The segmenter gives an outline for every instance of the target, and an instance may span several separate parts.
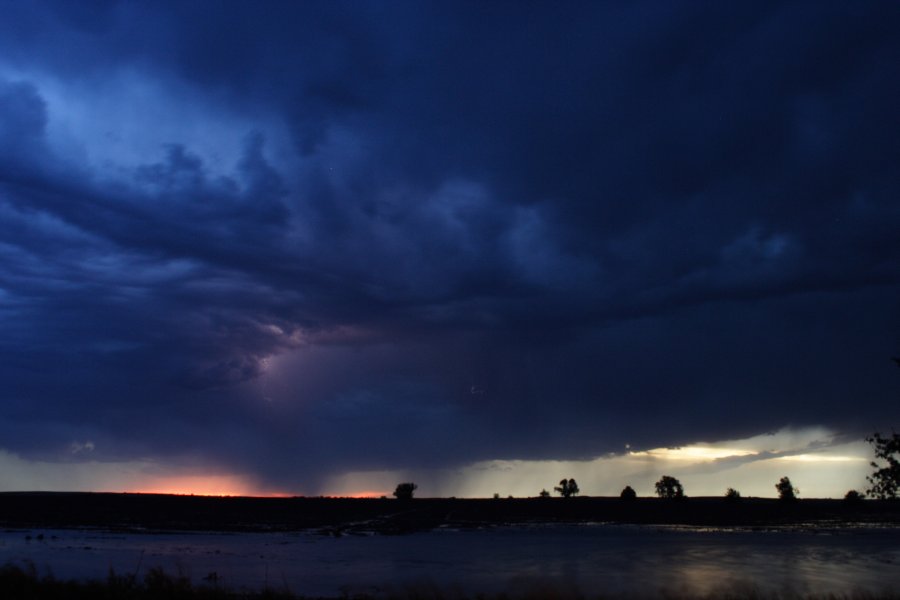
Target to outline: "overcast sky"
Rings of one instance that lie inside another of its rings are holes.
[[[900,350],[900,9],[895,1],[826,2],[39,2],[0,1],[0,366],[0,489],[205,489],[210,477],[239,492],[304,494],[390,491],[400,475],[432,482],[432,493],[453,494],[449,481],[475,495],[493,487],[471,487],[480,465],[545,465],[551,487],[561,466],[608,464],[593,471],[611,490],[627,483],[611,464],[653,449],[746,440],[760,460],[858,442],[868,433],[900,426],[900,372],[889,359]]]

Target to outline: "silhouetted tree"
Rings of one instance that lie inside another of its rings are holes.
[[[729,487],[725,494],[725,500],[729,502],[736,502],[741,500],[741,493],[733,488]]]
[[[856,505],[860,503],[866,497],[856,490],[851,489],[845,494],[844,498],[844,502],[849,505]]]
[[[779,499],[782,501],[792,501],[796,500],[796,493],[800,493],[798,489],[794,487],[789,478],[786,476],[781,478],[775,486],[779,494]]]
[[[665,499],[680,499],[684,498],[684,493],[682,484],[676,478],[669,476],[662,476],[660,480],[655,485],[656,492],[659,497]]]
[[[626,486],[620,494],[620,499],[628,501],[635,500],[637,496],[635,490],[630,486]]]
[[[546,489],[542,489],[539,495],[540,498],[549,498],[550,496],[550,491],[549,493]]]
[[[410,482],[407,482],[398,484],[393,494],[397,499],[402,500],[409,500],[413,498],[414,491],[418,488],[417,484]]]
[[[866,441],[873,445],[875,458],[886,461],[888,465],[883,467],[873,460],[870,465],[877,470],[870,476],[866,479],[872,484],[867,493],[881,499],[896,499],[900,486],[900,436],[895,432],[889,437],[883,437],[877,432],[870,437],[866,437]]]
[[[554,487],[554,490],[559,493],[562,497],[567,498],[577,495],[580,491],[576,482],[574,479],[561,479],[559,486]]]

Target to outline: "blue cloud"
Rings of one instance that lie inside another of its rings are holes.
[[[419,461],[432,465],[498,458],[594,457],[629,442],[657,446],[751,435],[788,424],[821,423],[863,433],[896,419],[894,373],[882,364],[896,349],[897,314],[889,300],[900,288],[896,77],[898,13],[890,2],[855,6],[767,3],[677,7],[648,1],[620,7],[586,2],[563,12],[554,7],[365,5],[337,2],[296,4],[273,11],[243,6],[96,4],[14,3],[0,29],[0,276],[0,431],[10,451],[47,455],[75,440],[96,440],[95,458],[213,456],[297,489],[331,471]]]

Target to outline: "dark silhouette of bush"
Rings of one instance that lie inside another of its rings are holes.
[[[724,497],[727,502],[733,502],[731,503],[737,502],[741,500],[741,493],[733,488],[729,487],[726,492]]]
[[[662,476],[660,480],[656,482],[655,487],[657,495],[663,499],[682,499],[685,497],[683,487],[679,480],[671,476]]]
[[[861,503],[865,496],[856,490],[850,489],[845,495],[843,500],[845,504],[850,505],[857,505]]]
[[[873,486],[867,490],[867,494],[882,499],[896,499],[900,488],[900,436],[895,432],[889,437],[883,437],[877,432],[865,440],[873,445],[875,458],[886,461],[888,465],[883,467],[873,460],[870,465],[877,470],[871,475],[866,478]]]
[[[796,500],[796,494],[799,493],[799,489],[795,488],[788,477],[786,476],[781,478],[775,487],[779,494],[779,500],[786,502],[791,502]]]
[[[631,501],[636,499],[637,497],[635,490],[631,486],[627,486],[620,492],[620,499],[627,501]]]
[[[542,489],[538,496],[541,498],[549,498],[550,496],[550,491],[549,493],[546,489]]]
[[[577,495],[580,491],[576,482],[574,479],[562,479],[559,485],[553,488],[558,493],[563,497],[566,498]]]
[[[166,598],[170,598],[187,597],[192,590],[191,580],[182,574],[174,575],[170,575],[166,574],[162,567],[154,567],[149,569],[144,579],[145,586],[147,591],[151,597]]]
[[[414,492],[417,488],[417,484],[410,482],[407,482],[398,484],[393,494],[397,499],[402,500],[410,500],[413,498]]]

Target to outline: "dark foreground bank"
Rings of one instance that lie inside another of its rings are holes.
[[[259,591],[235,590],[220,586],[215,582],[198,586],[193,584],[188,577],[168,574],[158,568],[150,569],[143,578],[112,573],[104,580],[80,581],[57,579],[51,576],[40,577],[34,569],[8,564],[0,567],[0,593],[5,598],[20,600],[156,600],[160,599],[181,600],[313,600],[327,600],[323,597],[295,595],[290,590],[267,589]],[[482,600],[495,599],[509,600],[513,598],[534,599],[616,598],[621,596],[605,594],[601,591],[587,593],[538,586],[518,596],[481,594],[469,595],[452,589],[446,590],[431,585],[421,585],[384,590],[374,595],[342,595],[335,598],[363,600],[382,598],[420,600],[424,599],[439,600],[446,598],[461,600],[470,598]],[[727,583],[705,595],[681,594],[676,591],[663,595],[668,600],[695,598],[706,600],[725,598],[733,600],[794,600],[899,600],[900,593],[892,592],[837,594],[797,594],[780,592],[767,592],[751,585]],[[635,600],[634,594],[625,597]]]
[[[1,493],[0,498],[0,528],[95,528],[134,531],[289,531],[318,530],[325,534],[365,533],[400,534],[446,527],[465,529],[513,524],[606,522],[611,523],[705,526],[714,527],[826,526],[849,524],[875,524],[900,526],[900,502],[867,500],[855,503],[838,500],[809,499],[787,502],[771,499],[745,498],[733,503],[720,498],[691,498],[679,501],[641,498],[631,501],[597,497],[508,499],[417,499],[406,501],[387,499],[205,497],[140,494],[68,493]]]

